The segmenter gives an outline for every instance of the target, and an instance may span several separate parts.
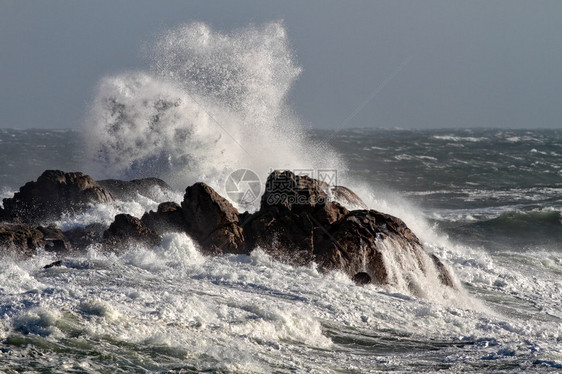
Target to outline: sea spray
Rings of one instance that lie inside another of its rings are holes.
[[[123,178],[150,176],[161,177],[180,190],[197,181],[205,181],[224,195],[224,183],[228,175],[239,168],[250,169],[264,180],[272,169],[316,170],[329,168],[344,174],[345,164],[330,147],[309,141],[299,121],[291,112],[286,102],[288,92],[301,69],[296,65],[282,23],[275,22],[259,27],[250,27],[227,34],[215,31],[203,23],[189,24],[163,34],[151,47],[147,48],[151,66],[148,71],[132,71],[103,78],[99,84],[87,123],[88,150],[91,162],[88,166],[96,175]]]
[[[372,186],[361,185],[347,176],[347,168],[341,157],[323,142],[309,139],[297,117],[291,113],[286,101],[288,92],[301,70],[296,64],[282,24],[275,22],[259,27],[250,27],[226,34],[215,31],[203,23],[188,24],[164,33],[145,50],[150,63],[150,69],[143,71],[131,71],[103,78],[99,84],[88,122],[88,139],[91,168],[101,175],[120,178],[158,176],[168,181],[179,190],[198,181],[206,182],[227,198],[225,182],[229,174],[239,169],[250,169],[263,179],[274,169],[286,169],[302,171],[332,170],[337,178],[332,182],[352,187],[360,186],[360,195],[367,195],[369,207],[379,208],[378,200],[383,199],[382,211],[403,213],[419,232],[428,232],[426,222],[401,203],[388,206],[389,198],[373,195]],[[250,210],[257,209],[260,199],[256,198],[251,204],[240,208]],[[406,287],[397,287],[401,292],[424,295]],[[439,285],[438,277],[432,273],[434,280],[430,286]]]

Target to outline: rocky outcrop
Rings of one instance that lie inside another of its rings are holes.
[[[127,181],[112,179],[102,180],[98,182],[100,185],[120,200],[132,200],[137,194],[151,199],[157,201],[160,197],[160,191],[172,192],[171,187],[164,181],[158,178],[144,178],[142,179],[138,179]]]
[[[227,253],[248,254],[258,247],[280,261],[296,265],[309,265],[315,262],[322,271],[338,270],[347,273],[356,284],[401,284],[416,293],[421,285],[415,280],[429,275],[445,286],[454,287],[453,278],[444,264],[434,255],[428,254],[412,231],[398,218],[370,209],[349,210],[341,204],[351,207],[364,205],[360,198],[346,187],[333,188],[324,183],[306,176],[300,176],[288,171],[275,171],[269,175],[258,212],[239,214],[232,204],[203,182],[187,187],[181,205],[173,202],[161,203],[156,211],[147,212],[140,219],[127,214],[119,214],[108,228],[98,223],[64,232],[56,228],[14,223],[0,225],[0,248],[13,249],[25,254],[31,254],[38,248],[66,252],[98,243],[104,248],[115,251],[125,247],[128,242],[138,242],[151,246],[160,244],[162,234],[169,232],[184,232],[196,241],[203,253],[214,255]],[[65,173],[57,171],[47,171],[35,182],[28,183],[11,199],[4,199],[4,214],[14,221],[35,222],[58,216],[64,212],[82,209],[89,203],[112,201],[113,195],[83,173]],[[146,182],[106,182],[105,186],[121,186],[118,193],[141,193],[137,186]],[[160,186],[159,182],[151,181],[145,185]]]
[[[185,231],[194,239],[199,242],[203,251],[210,254],[231,253],[249,253],[247,244],[245,242],[243,228],[240,224],[238,211],[225,199],[217,193],[209,186],[203,183],[197,183],[187,188],[181,205],[183,214],[185,221]]]
[[[145,213],[140,220],[149,228],[160,235],[167,232],[185,232],[187,225],[187,223],[184,217],[183,211],[180,205],[174,202],[166,202],[159,204],[156,212],[152,211]]]
[[[340,270],[346,272],[362,285],[367,281],[380,284],[392,282],[388,261],[394,261],[394,253],[389,253],[388,246],[382,243],[392,243],[393,251],[400,251],[400,257],[406,258],[405,262],[396,261],[396,265],[405,268],[414,262],[420,272],[426,272],[431,263],[427,254],[423,249],[418,239],[401,220],[395,217],[372,210],[365,209],[349,211],[338,203],[329,200],[322,183],[305,176],[297,176],[290,172],[282,172],[276,171],[269,176],[259,211],[246,219],[244,226],[247,242],[252,248],[259,246],[278,259],[303,266],[315,261],[324,270]],[[446,273],[446,268],[435,263],[443,284],[451,285],[450,275]]]
[[[47,170],[34,182],[28,182],[11,198],[3,199],[4,210],[2,220],[13,222],[35,224],[51,221],[57,219],[65,212],[79,212],[93,203],[109,202],[114,200],[114,196],[107,191],[89,176],[79,172],[68,173],[58,170]]]
[[[130,242],[138,242],[152,246],[160,244],[161,239],[157,233],[150,229],[139,219],[128,214],[119,214],[115,216],[115,220],[103,234],[104,244],[109,246],[114,250],[121,248]]]
[[[38,249],[43,248],[48,251],[52,251],[60,253],[68,253],[73,249],[61,230],[55,227],[50,227],[36,226],[25,224],[14,224],[4,223],[0,225],[0,249],[6,251],[12,251],[27,256],[34,254]]]

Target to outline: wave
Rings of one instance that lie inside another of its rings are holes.
[[[562,250],[559,243],[562,243],[562,212],[557,210],[543,209],[536,209],[532,210],[513,210],[501,213],[498,217],[467,224],[460,227],[454,230],[457,234],[462,234],[463,238],[470,241],[485,242],[495,241],[503,244],[511,249],[524,249],[545,247],[557,250]]]
[[[347,185],[364,198],[369,207],[400,217],[425,242],[434,241],[436,235],[416,209],[395,194],[380,194],[373,186],[347,178],[347,167],[341,156],[320,141],[311,140],[297,117],[293,115],[286,101],[289,90],[300,73],[281,22],[273,22],[260,27],[253,26],[227,34],[215,31],[203,23],[185,25],[165,33],[147,49],[151,67],[143,71],[131,71],[103,78],[99,84],[87,123],[87,138],[90,163],[86,169],[95,176],[126,179],[150,176],[161,177],[179,190],[198,181],[206,182],[224,196],[228,196],[225,184],[229,175],[240,169],[251,169],[264,181],[272,169],[284,169],[313,173],[323,171],[336,171],[336,184]],[[107,217],[118,208],[96,210],[95,215]],[[440,295],[436,299],[453,304],[450,296]],[[249,210],[256,209],[260,199],[255,199],[252,206],[243,206]],[[71,219],[69,225],[77,224]],[[464,295],[458,294],[459,301]]]
[[[346,169],[344,162],[331,148],[309,140],[298,119],[286,104],[287,94],[301,70],[296,64],[282,24],[274,21],[261,27],[250,27],[226,34],[215,31],[203,22],[185,25],[165,33],[147,49],[151,68],[145,71],[131,71],[103,78],[100,83],[86,123],[89,160],[88,170],[99,176],[122,178],[157,176],[167,180],[175,187],[182,188],[196,181],[205,181],[223,193],[224,181],[231,172],[243,168],[252,170],[261,178],[265,178],[270,170],[278,168],[303,169],[333,169],[341,172]]]

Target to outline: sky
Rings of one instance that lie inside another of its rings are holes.
[[[107,75],[147,67],[141,56],[142,46],[164,31],[195,21],[202,21],[225,33],[248,25],[283,20],[298,65],[303,69],[287,100],[306,126],[329,129],[348,127],[407,128],[459,128],[482,127],[517,128],[562,128],[562,1],[519,0],[475,1],[400,1],[355,0],[345,1],[240,1],[52,0],[46,1],[0,0],[0,128],[79,128],[83,126],[85,114],[100,78]]]

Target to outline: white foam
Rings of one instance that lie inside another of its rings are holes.
[[[488,138],[482,137],[464,137],[452,135],[445,135],[439,136],[441,135],[436,135],[432,137],[435,139],[441,140],[445,140],[457,142],[479,142],[488,140]]]

